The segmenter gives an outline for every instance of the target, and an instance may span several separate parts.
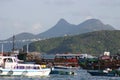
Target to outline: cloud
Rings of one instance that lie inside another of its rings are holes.
[[[19,22],[15,22],[14,24],[13,22],[13,26],[16,28],[22,27],[24,26],[20,23]]]
[[[16,22],[12,25],[14,26],[14,31],[16,31],[16,33],[27,32],[29,32],[35,34],[41,33],[39,32],[42,31],[42,27],[43,28],[40,23],[31,23],[27,22],[29,23],[23,22],[25,23],[21,22]]]
[[[71,5],[75,4],[77,0],[44,0],[44,2],[45,4],[54,5],[62,6]]]
[[[85,19],[86,20],[94,18],[91,16],[87,16]]]
[[[96,2],[98,3],[96,4],[100,4],[101,6],[108,7],[120,7],[120,0],[110,0],[112,1],[108,0],[101,0]]]
[[[37,34],[40,33],[40,32],[42,29],[43,28],[40,23],[35,23],[37,24],[33,24],[30,31],[33,33]]]
[[[1,20],[0,22],[0,26],[4,25],[3,24]]]
[[[39,23],[33,25],[33,29],[36,30],[40,28],[41,28],[41,24]]]

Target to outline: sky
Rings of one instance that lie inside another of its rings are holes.
[[[61,18],[63,18],[67,21],[72,24],[79,24],[88,19],[94,18],[97,19],[101,20],[103,23],[112,25],[115,28],[120,30],[120,0],[0,0],[0,40],[3,40],[8,38],[12,36],[23,32],[27,32],[35,34],[38,34],[43,32],[49,29],[55,25]]]

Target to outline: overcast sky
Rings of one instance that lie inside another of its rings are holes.
[[[117,29],[120,29],[120,0],[0,0],[0,40],[9,38],[10,37],[14,34],[15,35],[22,32],[28,32],[36,34],[43,32],[54,26],[62,17],[70,23],[74,24],[78,24],[86,20],[86,19],[93,18],[100,19],[103,23],[112,25],[113,26]]]

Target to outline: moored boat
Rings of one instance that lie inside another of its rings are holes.
[[[119,75],[116,70],[106,69],[108,70],[88,70],[87,72],[91,74],[93,76],[105,76],[114,77],[119,76]]]
[[[56,54],[54,61],[54,67],[60,69],[68,69],[71,68],[69,69],[74,68],[80,68],[79,61],[80,56],[81,58],[81,54]]]
[[[77,73],[76,72],[72,70],[67,70],[69,69],[65,70],[67,69],[55,69],[53,70],[52,70],[50,74],[54,74],[65,75],[77,75]]]
[[[51,70],[50,68],[42,68],[40,65],[36,64],[26,64],[18,63],[18,61],[16,57],[6,56],[0,56],[0,76],[48,76],[50,74]]]
[[[119,54],[111,55],[110,56],[110,52],[104,52],[104,54],[98,57],[92,58],[86,58],[80,59],[79,63],[80,61],[80,65],[83,69],[92,70],[103,70],[107,68],[109,68],[115,70],[119,68],[120,66],[120,55]]]
[[[51,72],[51,74],[55,74],[66,75],[76,75],[76,73],[77,75],[76,70],[80,68],[79,62],[79,58],[81,58],[81,54],[73,54],[67,53],[69,54],[56,54],[55,58],[54,59],[54,67],[53,65],[54,68]]]

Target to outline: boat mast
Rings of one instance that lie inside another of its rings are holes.
[[[2,57],[3,55],[3,50],[4,52],[3,47],[3,42],[2,45],[2,49],[1,47]]]
[[[27,44],[27,53],[29,53],[29,44]]]
[[[14,54],[15,48],[15,35],[13,35],[13,49],[12,50]]]

